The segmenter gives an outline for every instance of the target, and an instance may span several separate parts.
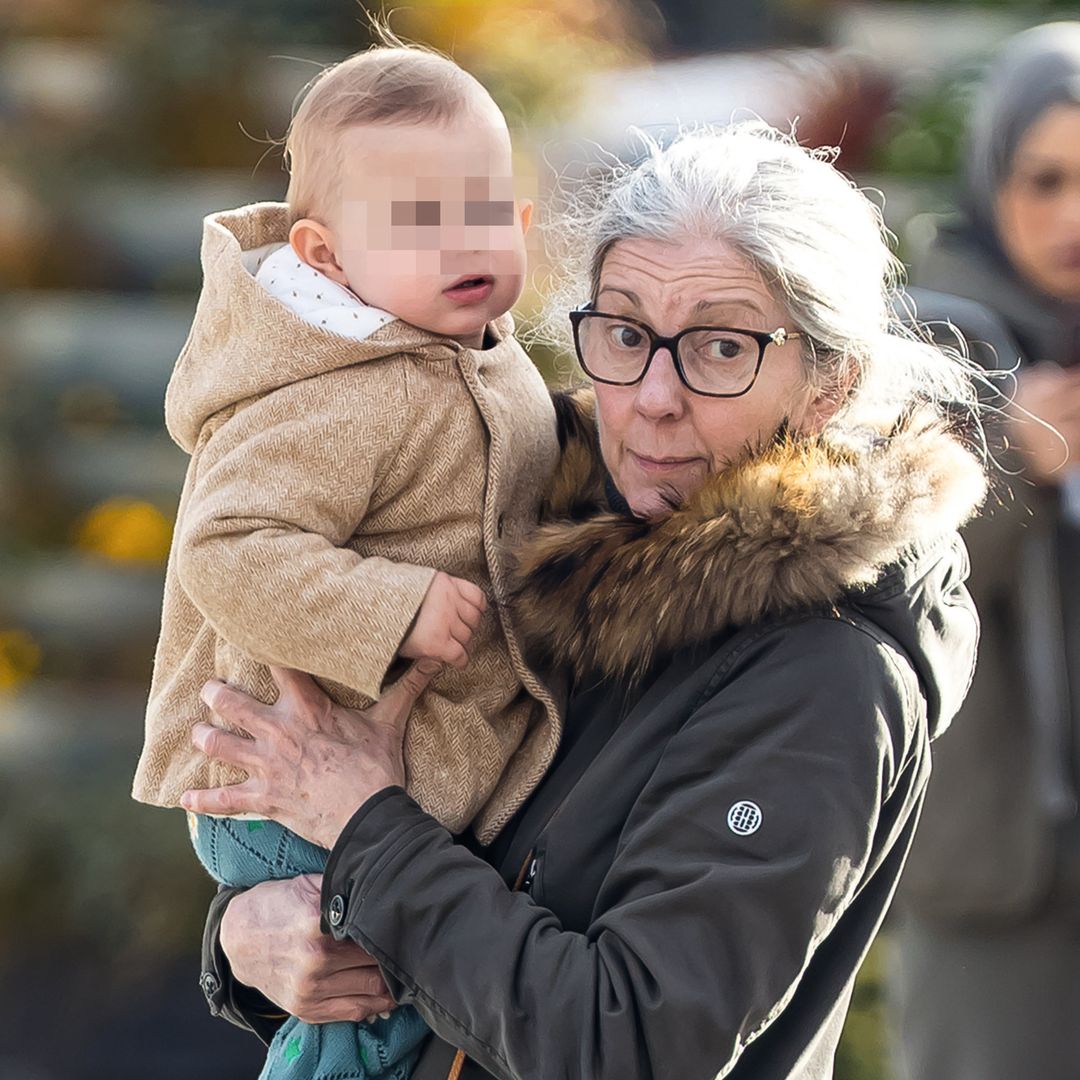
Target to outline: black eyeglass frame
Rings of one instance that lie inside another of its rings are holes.
[[[583,369],[590,378],[607,385],[628,386],[635,385],[643,380],[657,352],[665,347],[669,352],[680,381],[691,393],[714,398],[737,398],[752,390],[760,371],[768,344],[784,345],[788,341],[806,336],[802,332],[789,331],[782,326],[770,332],[756,331],[743,328],[709,325],[696,325],[684,328],[671,338],[659,335],[647,324],[634,318],[595,310],[590,302],[569,313],[577,358]],[[757,341],[759,352],[758,359],[748,385],[742,390],[731,393],[720,393],[699,390],[689,382],[679,355],[679,342],[688,334],[707,330],[724,331],[745,335]],[[624,381],[602,378],[591,371],[585,361],[579,335],[579,326],[587,317],[608,319],[631,325],[643,331],[649,337],[650,349],[641,371],[635,379]]]

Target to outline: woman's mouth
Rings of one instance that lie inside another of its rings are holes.
[[[654,457],[627,450],[633,460],[643,471],[660,474],[674,472],[701,461],[699,457]]]
[[[444,295],[456,302],[465,305],[480,303],[488,299],[494,289],[494,279],[491,275],[462,276],[444,291]]]
[[[1080,270],[1080,245],[1073,244],[1064,246],[1058,250],[1057,259],[1059,266],[1063,269],[1069,271],[1075,271]]]

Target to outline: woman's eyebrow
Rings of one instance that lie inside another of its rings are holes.
[[[696,303],[690,314],[695,317],[699,316],[706,312],[714,310],[730,311],[734,308],[749,308],[764,319],[765,314],[759,306],[751,298],[741,298],[737,300],[702,300]]]
[[[1041,151],[1029,151],[1020,153],[1015,156],[1014,163],[1029,168],[1062,167],[1063,163],[1060,157]]]
[[[597,300],[604,292],[615,292],[623,295],[633,304],[639,307],[641,306],[641,301],[637,294],[630,290],[619,287],[609,285],[602,288],[597,292]]]

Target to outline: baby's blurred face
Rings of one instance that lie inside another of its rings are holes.
[[[351,289],[363,302],[385,310],[418,327],[458,339],[467,346],[479,346],[485,325],[510,309],[522,292],[526,267],[525,233],[532,207],[515,200],[509,133],[496,109],[467,113],[447,123],[358,126],[344,133],[340,213],[332,222],[337,260]]]

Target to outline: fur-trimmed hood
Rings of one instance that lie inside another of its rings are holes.
[[[778,440],[713,477],[683,506],[648,522],[613,508],[599,452],[592,391],[580,390],[556,398],[562,456],[545,501],[545,523],[517,553],[516,615],[537,666],[567,670],[579,678],[606,676],[622,679],[640,677],[656,659],[738,627],[794,612],[832,607],[853,594],[865,595],[894,566],[949,539],[981,504],[986,486],[982,464],[930,411],[910,413],[887,434]]]

